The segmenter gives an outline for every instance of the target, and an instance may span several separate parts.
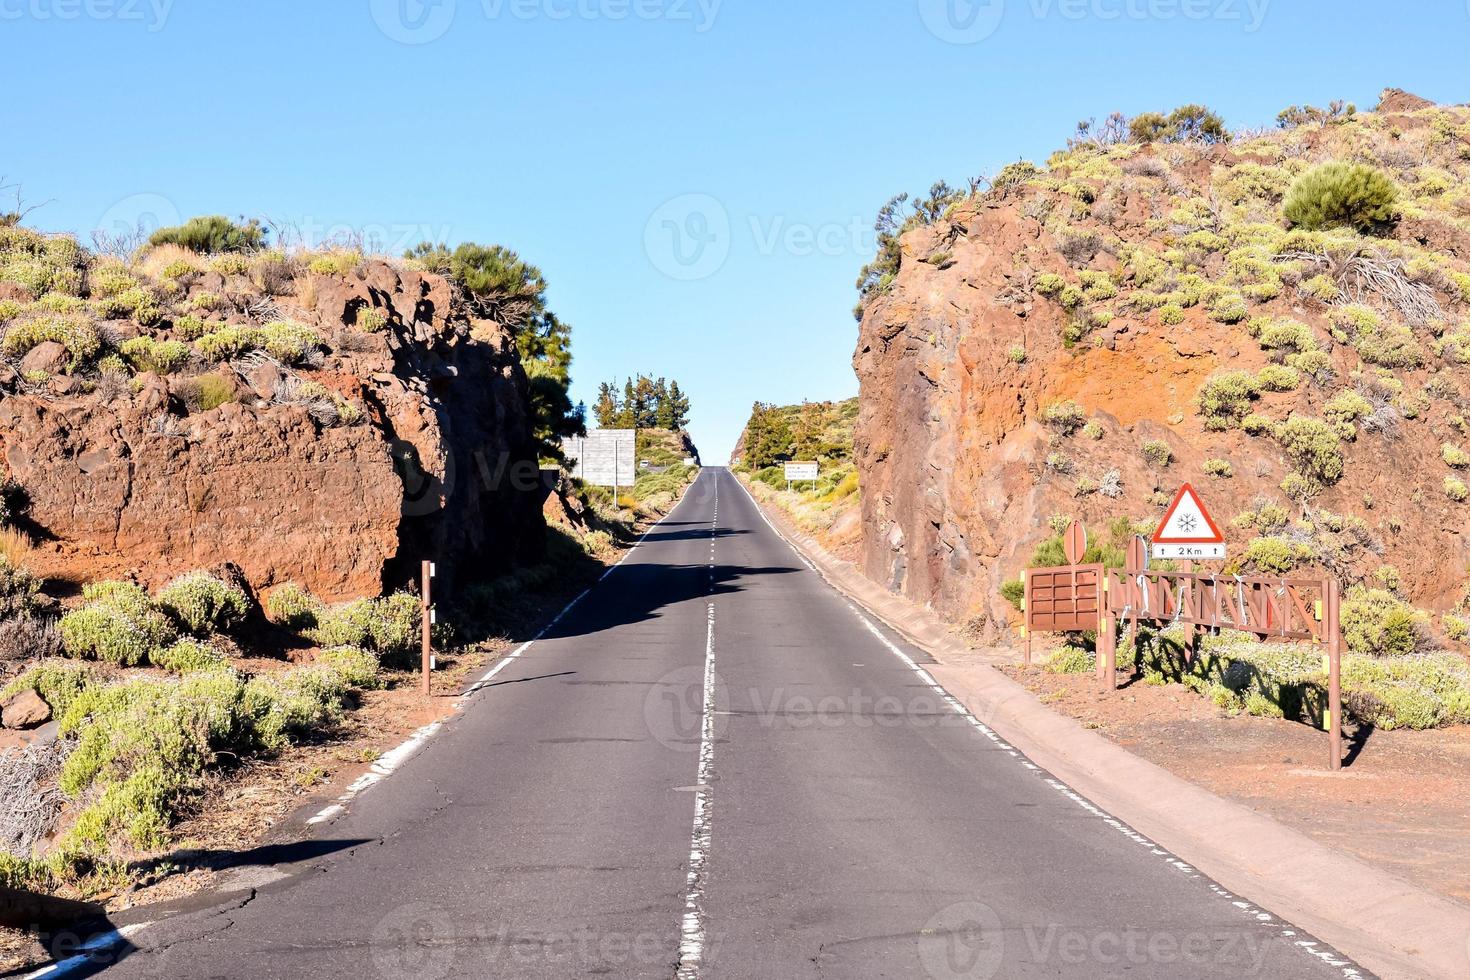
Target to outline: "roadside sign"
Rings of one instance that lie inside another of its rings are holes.
[[[785,478],[788,482],[803,481],[816,481],[819,477],[819,464],[815,462],[786,462],[785,467]]]
[[[1226,555],[1225,539],[1198,495],[1190,484],[1185,484],[1179,491],[1152,539],[1152,555],[1157,559],[1208,560],[1224,559]]]
[[[1070,565],[1079,565],[1087,549],[1087,535],[1084,527],[1080,521],[1074,520],[1069,526],[1064,534],[1064,553]]]

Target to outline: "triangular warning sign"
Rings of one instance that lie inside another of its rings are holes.
[[[1177,495],[1152,539],[1154,544],[1175,544],[1207,545],[1224,544],[1224,538],[1205,506],[1191,485],[1185,484]]]

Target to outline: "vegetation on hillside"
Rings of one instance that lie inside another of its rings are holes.
[[[329,607],[291,584],[274,590],[265,611],[276,623],[321,648],[312,662],[290,668],[274,660],[242,658],[241,645],[248,620],[261,612],[241,586],[201,570],[179,577],[153,595],[133,583],[110,581],[86,585],[79,605],[62,615],[56,627],[30,600],[35,584],[13,574],[4,584],[12,614],[1,626],[6,634],[58,639],[38,645],[39,658],[0,691],[0,699],[34,691],[59,721],[60,741],[40,750],[61,794],[52,807],[28,808],[19,805],[36,790],[31,784],[0,783],[0,794],[13,798],[5,812],[28,814],[25,823],[4,828],[13,846],[0,857],[0,877],[10,886],[52,889],[64,883],[88,892],[127,881],[127,857],[164,848],[170,829],[209,771],[247,757],[278,754],[293,743],[331,732],[358,691],[382,686],[382,671],[405,666],[419,639],[419,599],[405,593]]]
[[[1075,372],[1096,349],[1126,351],[1143,337],[1238,336],[1240,353],[1213,375],[1194,381],[1194,413],[1155,419],[1171,436],[1118,440],[1124,427],[1079,396],[1026,411],[1045,428],[1034,474],[1037,482],[1076,499],[1094,521],[1168,503],[1168,488],[1185,479],[1233,481],[1237,509],[1229,526],[1247,539],[1233,551],[1226,574],[1333,575],[1346,583],[1343,625],[1352,655],[1396,678],[1440,676],[1445,662],[1436,652],[1470,639],[1467,599],[1445,611],[1443,578],[1427,582],[1422,547],[1404,537],[1406,520],[1422,520],[1435,530],[1464,521],[1470,397],[1464,378],[1470,347],[1470,108],[1394,100],[1406,109],[1361,114],[1352,105],[1294,106],[1280,113],[1275,129],[1232,132],[1205,106],[1086,123],[1043,165],[1018,161],[965,194],[948,189],[910,208],[901,196],[881,210],[879,254],[860,282],[860,316],[889,293],[906,268],[928,286],[937,254],[948,264],[963,260],[962,238],[983,237],[992,208],[1007,207],[1024,226],[1038,225],[1038,244],[1018,252],[1006,302],[1016,309],[1040,307],[1059,334],[1005,351],[1021,378],[1044,356]],[[1388,509],[1362,468],[1406,465]],[[1399,548],[1415,566],[1415,591],[1434,603],[1438,616],[1413,607],[1408,581],[1384,557]],[[1404,710],[1412,727],[1466,719],[1449,694],[1444,711]],[[1146,465],[1101,471],[1124,453]],[[1014,579],[1002,591],[1018,600]]]
[[[838,402],[806,402],[799,405],[777,406],[756,402],[731,467],[769,491],[771,496],[809,530],[826,530],[860,502],[859,484],[853,456],[854,427],[859,413],[856,398]],[[782,463],[789,461],[818,462],[820,477],[816,482],[787,487]]]

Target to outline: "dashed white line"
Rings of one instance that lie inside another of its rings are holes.
[[[1191,866],[1090,801],[1063,782],[1048,774],[981,721],[962,703],[942,687],[932,675],[887,638],[867,616],[838,592],[848,608],[881,643],[907,666],[939,697],[974,728],[1025,768],[1042,776],[1047,785],[1161,859],[1173,869],[1205,881],[1213,892],[1253,920],[1276,930],[1277,935],[1323,963],[1339,969],[1344,980],[1360,980],[1365,975],[1343,955],[1320,942],[1297,939],[1298,932],[1287,923],[1278,920],[1270,913],[1232,895]],[[817,568],[782,532],[768,517],[748,489],[736,479],[763,521],[809,569],[820,574]]]

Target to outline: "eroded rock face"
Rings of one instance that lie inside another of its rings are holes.
[[[1434,610],[1453,609],[1464,591],[1470,548],[1462,506],[1446,499],[1439,453],[1446,432],[1458,431],[1461,368],[1438,372],[1434,363],[1397,373],[1410,394],[1436,384],[1451,397],[1415,403],[1418,418],[1377,431],[1367,423],[1343,437],[1344,475],[1303,507],[1283,493],[1282,482],[1295,468],[1268,430],[1254,437],[1235,425],[1218,432],[1207,427],[1196,398],[1207,379],[1228,369],[1255,372],[1280,361],[1241,324],[1217,323],[1204,308],[1190,307],[1169,324],[1151,306],[1090,302],[1116,315],[1072,343],[1065,339],[1076,315],[1036,287],[1044,273],[1077,284],[1081,268],[1111,276],[1120,290],[1139,289],[1117,256],[1136,246],[1162,251],[1156,228],[1167,215],[1148,179],[1121,179],[1113,186],[1105,221],[1076,218],[1071,226],[1119,244],[1073,260],[1046,215],[1071,203],[1038,188],[963,203],[937,224],[904,234],[902,266],[890,289],[867,303],[853,364],[862,388],[854,451],[862,488],[862,567],[869,577],[990,639],[1003,639],[1020,616],[999,593],[1001,582],[1019,576],[1056,516],[1083,519],[1093,535],[1105,535],[1114,522],[1152,527],[1181,482],[1197,485],[1239,557],[1258,531],[1231,521],[1262,501],[1282,506],[1290,516],[1341,515],[1318,523],[1353,525],[1317,550],[1343,582],[1369,581],[1383,564],[1395,567],[1411,600]],[[1288,287],[1279,297],[1251,304],[1250,316],[1285,317],[1305,325],[1329,363],[1329,380],[1264,393],[1250,408],[1274,423],[1293,415],[1322,417],[1328,398],[1353,386],[1363,364],[1356,350],[1333,335],[1335,308]],[[1202,186],[1243,157],[1216,148],[1176,158],[1170,179]],[[1073,400],[1094,424],[1090,437],[1047,424],[1046,407]],[[1145,457],[1141,447],[1154,439],[1167,444],[1173,461],[1161,466]],[[1215,282],[1227,277],[1224,254],[1206,259],[1202,273]],[[1401,240],[1426,241],[1420,224],[1404,221],[1396,231]],[[1211,476],[1206,461],[1229,463],[1230,477]],[[1441,289],[1437,301],[1453,310],[1462,299]],[[1417,343],[1433,351],[1432,333],[1420,327]],[[1388,322],[1399,323],[1388,303],[1378,303]]]
[[[81,580],[130,575],[153,587],[184,571],[234,562],[255,590],[294,580],[329,602],[371,594],[412,581],[421,558],[437,561],[446,584],[466,560],[484,573],[537,554],[542,542],[539,478],[512,480],[512,473],[537,473],[527,411],[526,381],[510,334],[495,324],[469,323],[445,279],[371,261],[349,277],[305,276],[293,294],[274,298],[275,313],[317,328],[327,343],[322,364],[296,374],[368,409],[362,424],[323,426],[303,404],[286,404],[274,395],[284,369],[255,359],[217,370],[236,387],[238,401],[189,414],[182,394],[198,367],[167,377],[141,374],[122,392],[76,381],[65,391],[12,393],[0,399],[0,440],[11,475],[30,499],[23,518],[39,542],[35,571]],[[230,295],[236,311],[254,303],[247,280],[210,274],[193,287]],[[388,325],[372,333],[353,326],[366,308],[380,311]],[[250,322],[244,313],[231,313],[230,322]]]

